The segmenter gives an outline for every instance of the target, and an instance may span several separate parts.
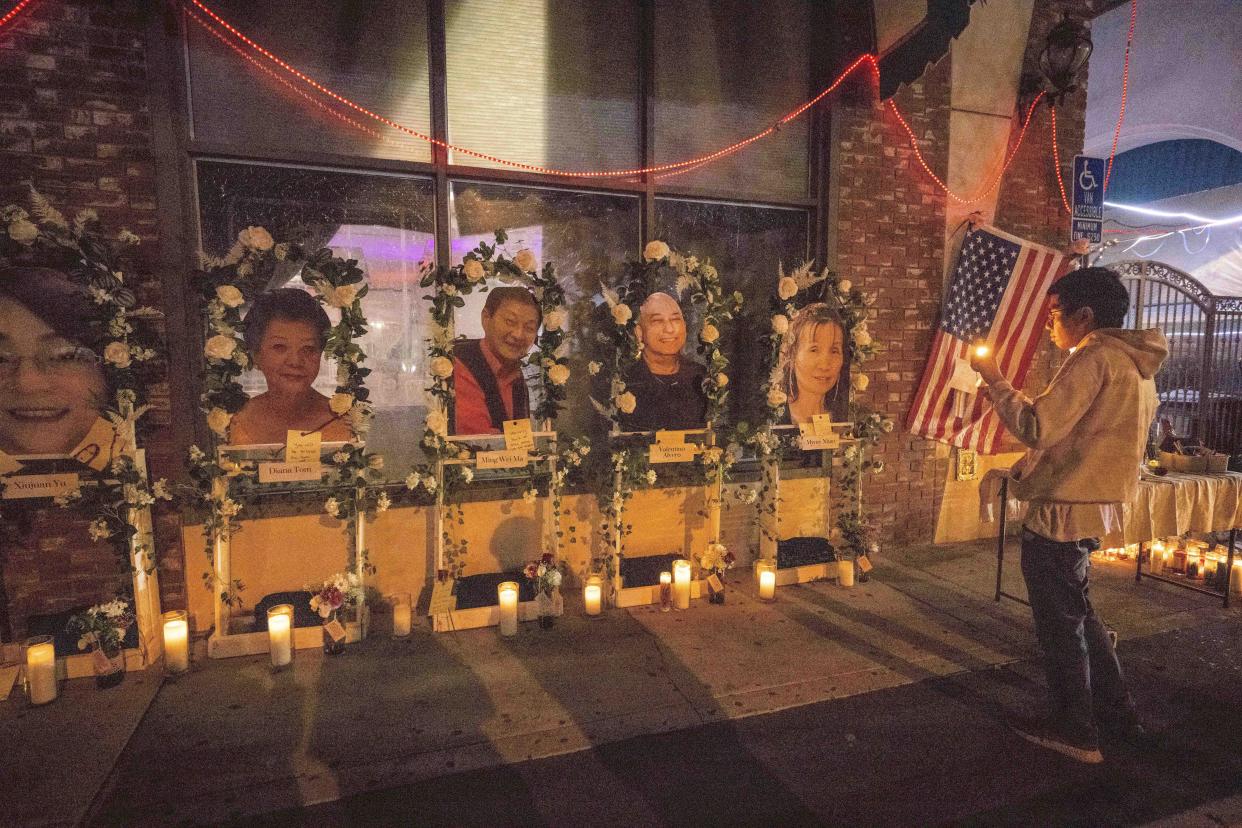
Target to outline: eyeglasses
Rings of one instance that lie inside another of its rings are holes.
[[[52,375],[62,375],[69,374],[99,365],[100,357],[95,352],[87,348],[67,343],[60,343],[41,346],[31,355],[23,355],[10,350],[0,349],[0,380],[10,381],[16,378],[23,361],[30,361],[40,373]]]

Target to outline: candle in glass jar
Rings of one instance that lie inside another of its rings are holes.
[[[1173,553],[1173,571],[1179,573],[1185,573],[1187,566],[1187,552],[1184,547],[1178,546]]]
[[[775,599],[776,573],[776,562],[771,560],[757,560],[754,565],[757,580],[758,596],[760,600],[770,601]]]
[[[682,610],[688,609],[690,605],[691,580],[691,564],[689,560],[679,559],[673,562],[673,577],[674,581],[673,588],[675,609]]]
[[[188,613],[182,609],[163,613],[163,636],[165,659],[165,667],[168,672],[176,674],[186,672],[189,667],[188,644]]]
[[[56,660],[52,636],[40,636],[26,640],[26,677],[29,701],[33,705],[43,705],[55,700],[58,695],[58,687],[56,675]]]
[[[672,604],[672,576],[671,572],[666,571],[660,573],[660,604],[662,612],[667,612],[671,610]]]
[[[851,559],[843,559],[837,561],[838,569],[838,582],[841,587],[852,587],[855,583],[855,578],[854,561]]]
[[[275,669],[290,665],[292,657],[292,632],[293,606],[289,604],[281,604],[271,607],[268,611],[269,650],[272,665]]]
[[[412,601],[409,593],[397,593],[389,597],[393,612],[393,637],[399,638],[408,636],[412,628]]]
[[[1229,577],[1229,591],[1234,596],[1242,597],[1242,559],[1235,559]]]
[[[586,614],[589,616],[599,616],[602,611],[602,578],[598,575],[592,575],[587,578],[584,588],[584,601]]]
[[[507,581],[498,585],[499,619],[499,631],[502,636],[508,637],[516,635],[518,620],[518,598],[519,588],[517,582]]]

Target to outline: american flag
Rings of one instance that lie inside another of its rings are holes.
[[[981,388],[977,393],[953,389],[950,384],[957,363],[968,360],[970,346],[984,340],[994,351],[999,368],[1015,387],[1021,387],[1034,353],[1043,334],[1049,287],[1059,274],[1067,258],[1059,252],[989,229],[974,229],[965,238],[941,312],[941,320],[932,343],[931,354],[906,425],[912,433],[989,455],[998,452],[1002,426]]]

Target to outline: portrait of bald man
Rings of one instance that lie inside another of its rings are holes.
[[[677,299],[667,293],[659,292],[650,295],[640,308],[638,332],[643,345],[642,358],[624,378],[626,388],[636,397],[636,406],[631,414],[622,416],[622,426],[629,431],[678,430],[704,427],[707,403],[702,387],[706,372],[703,366],[686,358],[682,353],[687,337],[687,324]]]

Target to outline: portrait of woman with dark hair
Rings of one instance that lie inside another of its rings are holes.
[[[94,314],[88,295],[61,272],[47,268],[13,267],[0,269],[0,450],[12,455],[71,454],[91,430],[107,401],[107,385],[99,356],[85,343]]]
[[[843,369],[847,362],[847,345],[844,327],[838,314],[826,304],[819,302],[805,306],[795,315],[782,342],[779,367],[782,389],[786,394],[790,424],[810,423],[816,414],[831,413],[837,420],[846,418],[848,404],[848,385],[840,381]]]
[[[347,441],[353,436],[347,417],[332,414],[327,397],[312,388],[319,373],[330,320],[321,305],[305,291],[292,288],[281,288],[264,293],[257,297],[244,319],[244,338],[254,366],[263,374],[268,390],[251,398],[232,419],[229,442],[236,444],[285,443],[289,429],[307,433],[321,432],[324,442]]]

